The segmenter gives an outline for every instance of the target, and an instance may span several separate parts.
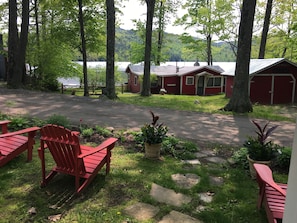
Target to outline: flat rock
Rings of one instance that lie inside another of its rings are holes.
[[[151,205],[149,204],[138,202],[124,209],[124,213],[140,221],[147,220],[154,217],[159,211],[159,208]]]
[[[221,177],[210,176],[209,178],[210,182],[211,185],[220,186],[224,183],[224,179]]]
[[[186,174],[175,174],[171,175],[172,180],[180,187],[187,189],[189,189],[191,188],[200,182],[200,178],[199,176],[195,174],[188,173]]]
[[[201,165],[201,163],[198,159],[195,159],[191,160],[184,160],[181,162],[187,163],[193,165]]]
[[[154,183],[153,182],[152,187],[150,193],[150,194],[155,200],[159,202],[164,203],[178,207],[182,206],[184,204],[190,203],[192,199],[188,196],[185,195],[181,193],[177,193],[173,190],[165,188]]]
[[[209,157],[203,158],[209,162],[213,163],[222,164],[223,164],[227,162],[226,159],[219,157],[214,157],[216,156],[212,157]]]
[[[160,223],[203,223],[203,222],[188,215],[175,211],[171,211],[168,215],[164,216],[161,221],[158,222]]]
[[[200,200],[201,200],[206,203],[208,203],[212,202],[213,198],[213,195],[215,194],[208,192],[204,193],[200,193],[199,196]]]
[[[202,152],[196,152],[195,154],[194,152],[195,157],[200,158],[207,157],[208,155]]]

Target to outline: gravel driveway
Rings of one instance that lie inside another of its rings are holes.
[[[88,98],[69,95],[22,90],[17,90],[0,88],[0,112],[11,114],[26,114],[43,119],[54,114],[63,115],[67,117],[74,123],[79,124],[80,119],[86,124],[100,125],[106,127],[111,127],[124,129],[129,128],[140,127],[145,123],[151,121],[151,116],[148,110],[152,110],[156,115],[160,116],[160,121],[167,125],[171,133],[180,138],[189,139],[206,143],[210,142],[234,145],[241,145],[248,135],[254,135],[255,128],[248,117],[213,114],[208,114],[196,112],[180,111],[158,108],[151,108],[124,104],[120,102]],[[283,122],[271,122],[271,125],[276,124],[280,126],[276,129],[271,138],[275,142],[287,146],[292,146],[295,127],[295,123]],[[265,123],[265,120],[257,120],[261,123]]]

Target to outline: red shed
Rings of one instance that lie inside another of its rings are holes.
[[[218,94],[224,92],[225,88],[224,76],[219,75],[224,71],[220,66],[184,66],[180,67],[171,65],[165,66],[151,66],[151,75],[156,75],[156,79],[151,83],[151,93],[159,93],[162,88],[169,94],[192,95],[211,95]],[[141,91],[142,84],[141,83],[144,68],[143,65],[129,65],[126,70],[126,72],[128,75],[128,90],[133,93],[137,93]]]
[[[290,61],[286,59],[282,58],[274,58],[272,59],[251,59],[250,64],[250,77],[249,90],[250,98],[253,103],[268,104],[281,104],[292,103],[297,102],[296,82],[297,76],[297,65]],[[233,83],[235,72],[235,63],[222,73],[222,75],[226,76],[226,96],[231,98],[233,87]]]

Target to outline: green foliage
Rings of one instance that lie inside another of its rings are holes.
[[[280,154],[277,157],[276,162],[276,166],[277,166],[283,170],[288,171],[290,166],[290,162],[291,158],[292,148],[288,147],[285,147],[280,150]]]
[[[13,117],[10,119],[11,123],[9,123],[9,129],[11,129],[13,131],[26,128],[30,127],[30,125],[28,124],[30,124],[28,119],[24,117],[18,116],[14,117]]]
[[[60,126],[64,126],[65,128],[69,128],[70,126],[70,121],[65,116],[61,115],[53,114],[55,115],[52,115],[48,118],[46,119],[46,123],[50,124],[54,124]]]
[[[249,157],[254,160],[261,161],[268,161],[273,159],[277,157],[278,151],[279,146],[270,141],[264,144],[261,143],[258,139],[259,138],[248,137],[248,139],[249,140],[245,141],[244,146],[245,147],[247,148]]]
[[[190,141],[186,141],[178,139],[172,136],[168,136],[170,137],[166,137],[162,143],[161,152],[161,154],[168,155],[170,155],[177,159],[187,160],[196,158],[194,154],[194,153],[198,151],[198,148],[196,144]]]
[[[166,135],[168,131],[168,127],[162,124],[157,124],[157,122],[159,118],[158,116],[155,116],[153,112],[151,112],[152,116],[152,123],[150,124],[145,124],[145,125],[141,127],[142,135],[142,137],[145,143],[152,144],[157,144],[162,142],[166,137]]]
[[[263,127],[259,125],[256,121],[252,120],[253,124],[255,125],[257,129],[256,133],[258,137],[253,137],[249,136],[247,140],[244,143],[244,147],[246,147],[247,148],[249,157],[254,160],[261,161],[268,161],[273,159],[277,156],[280,146],[270,141],[266,141],[267,139],[278,126],[276,125],[269,128],[268,127],[269,122],[266,123]]]
[[[96,125],[95,127],[95,131],[99,134],[105,137],[110,137],[112,134],[113,133],[109,130],[100,126]]]
[[[241,147],[240,149],[235,151],[232,156],[232,159],[235,165],[239,166],[245,169],[248,169],[249,167],[249,163],[247,159],[248,151],[246,147]]]
[[[171,155],[176,158],[177,158],[176,150],[176,146],[179,142],[180,141],[176,138],[171,136],[167,136],[169,137],[165,138],[163,142],[162,141],[161,154],[165,155],[166,154]]]
[[[94,133],[94,132],[93,128],[86,128],[82,130],[81,134],[83,137],[87,137],[87,138],[91,137]]]

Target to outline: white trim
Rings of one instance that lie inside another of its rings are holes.
[[[183,81],[183,76],[180,76],[180,95],[182,95],[182,91]]]
[[[194,76],[186,76],[186,85],[189,86],[195,85],[195,82],[194,84],[195,80]],[[190,80],[191,78],[192,82],[191,84],[188,84],[188,80]]]

